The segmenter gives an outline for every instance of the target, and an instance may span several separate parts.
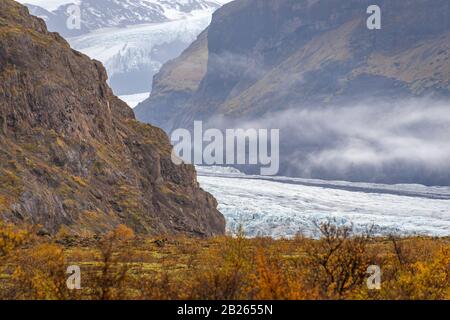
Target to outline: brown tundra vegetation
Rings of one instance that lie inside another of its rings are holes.
[[[39,233],[33,227],[22,228],[5,224],[0,224],[0,299],[112,299],[250,299],[425,299],[450,299],[450,239],[421,237],[399,238],[390,237],[380,238],[369,235],[352,236],[349,229],[336,227],[331,223],[317,225],[323,235],[318,241],[300,236],[293,239],[245,238],[242,234],[204,239],[183,237],[156,239],[137,236],[126,226],[120,225],[112,232],[102,236],[79,236],[71,235],[63,229],[54,237]],[[381,289],[371,291],[367,285],[367,267],[377,264],[381,269]],[[74,265],[79,266],[81,271],[81,289],[69,290],[67,286],[67,267]]]

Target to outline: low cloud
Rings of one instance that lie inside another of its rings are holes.
[[[446,101],[438,101],[423,98],[396,102],[380,102],[375,100],[349,105],[304,108],[300,110],[296,109],[269,114],[257,121],[233,123],[232,127],[279,128],[281,136],[281,173],[285,174],[310,178],[339,179],[357,181],[394,183],[417,183],[433,185],[450,185],[450,103]],[[227,123],[227,128],[232,125]]]

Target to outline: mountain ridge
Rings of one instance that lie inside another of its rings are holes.
[[[31,14],[41,17],[45,20],[50,30],[58,32],[65,37],[79,36],[98,29],[116,27],[122,27],[150,23],[161,23],[186,18],[197,11],[212,10],[216,9],[227,0],[195,0],[187,2],[180,0],[173,1],[155,0],[149,1],[127,0],[81,0],[75,3],[70,3],[70,1],[64,1],[56,8],[45,8],[45,4],[38,2],[34,4],[24,0],[22,1],[30,10]],[[81,25],[81,29],[71,29],[67,27],[67,21],[69,17],[68,9],[75,4],[80,8],[80,12],[82,19],[80,21]]]

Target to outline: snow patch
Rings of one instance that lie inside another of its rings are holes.
[[[125,95],[119,96],[119,98],[128,104],[131,108],[135,108],[138,104],[148,98],[150,94],[148,93],[138,93],[140,94]]]

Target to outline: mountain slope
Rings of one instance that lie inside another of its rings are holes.
[[[138,105],[135,110],[136,116],[142,121],[148,123],[158,123],[166,132],[170,132],[176,125],[177,118],[176,114],[181,111],[184,112],[180,107],[186,105],[198,89],[201,81],[207,72],[208,51],[207,44],[207,30],[205,30],[189,48],[188,48],[177,58],[170,61],[163,65],[160,71],[154,76],[153,81],[152,93],[149,98],[142,104]]]
[[[281,128],[282,174],[319,178],[382,182],[419,182],[427,184],[449,184],[450,177],[442,167],[450,157],[448,150],[433,164],[409,154],[396,155],[384,162],[374,163],[376,159],[401,152],[393,144],[421,140],[420,148],[430,147],[434,149],[449,150],[447,143],[442,144],[441,137],[449,135],[444,128],[438,134],[434,130],[441,127],[438,112],[448,104],[450,93],[450,3],[446,1],[429,2],[424,0],[394,1],[378,1],[382,11],[382,30],[369,30],[366,26],[366,9],[372,2],[364,0],[339,1],[241,0],[227,4],[215,12],[206,38],[197,40],[175,63],[167,64],[157,76],[150,98],[136,107],[135,112],[138,118],[157,125],[169,132],[178,127],[191,128],[194,120],[202,120],[210,126],[221,128],[250,127]],[[180,91],[177,85],[160,88],[159,82],[168,83],[167,74],[181,74],[179,67],[183,60],[192,60],[198,46],[207,47],[208,55],[201,63],[208,71],[198,73],[195,88],[179,99]],[[432,126],[422,113],[417,124],[407,125],[399,120],[388,133],[353,122],[379,119],[383,125],[381,117],[407,119],[412,111],[426,113],[426,107],[436,123]],[[389,141],[386,147],[377,137],[399,135],[397,141]],[[332,119],[334,114],[342,125],[338,129]],[[363,132],[349,132],[353,124]],[[342,155],[348,155],[348,159],[336,159]],[[418,134],[422,126],[427,133]]]
[[[54,233],[63,225],[75,232],[102,232],[124,222],[138,232],[154,234],[177,233],[205,236],[224,233],[224,218],[216,209],[217,204],[214,198],[199,188],[193,166],[175,166],[170,158],[171,147],[166,135],[160,129],[137,122],[131,109],[114,95],[106,83],[107,77],[105,70],[101,64],[70,48],[67,42],[57,34],[48,32],[43,21],[29,15],[26,8],[10,0],[0,0],[0,216],[7,221],[41,224]]]

